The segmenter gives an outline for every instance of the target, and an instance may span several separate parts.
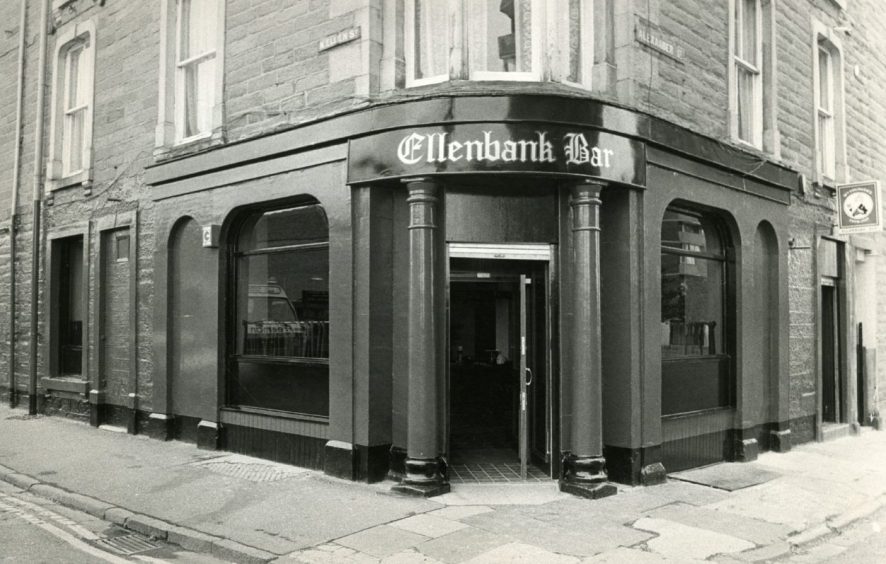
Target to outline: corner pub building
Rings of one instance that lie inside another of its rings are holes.
[[[844,9],[833,2],[758,0],[620,2],[615,0],[317,0],[285,3],[208,0],[100,3],[83,0],[46,0],[52,6],[46,70],[37,68],[39,45],[24,44],[26,76],[46,76],[47,91],[46,159],[27,134],[37,117],[23,112],[22,161],[47,174],[35,217],[21,206],[9,221],[11,293],[9,376],[0,386],[13,405],[25,397],[37,409],[149,435],[301,465],[355,481],[395,480],[398,491],[425,496],[443,493],[454,483],[492,479],[559,481],[562,490],[593,499],[614,493],[613,483],[658,484],[671,472],[721,461],[743,461],[819,438],[830,423],[841,432],[877,413],[875,358],[856,358],[856,321],[864,320],[871,350],[876,345],[877,240],[833,235],[834,184],[883,176],[876,158],[883,139],[858,118],[878,103],[864,97],[883,77],[859,85],[840,66],[875,54],[882,36],[858,17],[851,43],[841,43]],[[83,56],[82,105],[65,106],[65,66]],[[833,122],[815,120],[822,72],[832,72]],[[82,144],[66,143],[68,115],[83,114]],[[849,9],[880,18],[872,0],[853,0]],[[33,1],[28,1],[28,37],[39,32]],[[831,163],[822,158],[826,127],[834,144]],[[0,4],[0,16],[15,19],[12,8]],[[42,257],[27,253],[31,236]]]
[[[197,443],[314,467],[351,479],[378,480],[389,474],[402,480],[397,489],[428,496],[449,490],[449,480],[482,462],[524,479],[559,479],[562,489],[594,498],[615,492],[608,482],[657,483],[667,471],[756,456],[757,449],[789,449],[787,342],[787,208],[797,174],[651,116],[589,99],[529,93],[505,95],[433,96],[384,104],[148,169],[158,225],[155,285],[157,371],[151,427],[172,435],[196,433]]]

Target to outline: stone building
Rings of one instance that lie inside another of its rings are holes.
[[[836,185],[879,180],[885,171],[886,18],[873,0],[155,0],[24,0],[0,5],[6,33],[0,36],[0,169],[0,214],[0,335],[0,392],[12,404],[150,435],[292,462],[360,481],[396,477],[402,491],[432,496],[484,464],[516,479],[559,479],[564,490],[595,498],[614,492],[609,482],[657,484],[667,472],[725,460],[752,460],[759,452],[844,434],[877,421],[880,340],[886,309],[875,288],[884,268],[880,235],[841,235],[836,229]]]

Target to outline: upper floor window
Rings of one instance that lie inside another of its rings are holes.
[[[224,12],[225,1],[221,0],[164,0],[161,4],[160,98],[156,146],[161,147],[190,142],[221,135],[222,111]]]
[[[90,21],[72,26],[60,34],[56,45],[51,116],[52,120],[47,177],[50,189],[79,183],[91,179],[94,65],[95,56],[94,43],[94,27]]]
[[[774,19],[773,0],[730,0],[730,43],[731,47],[729,83],[729,95],[732,138],[742,143],[774,153],[778,152],[777,136],[775,131],[774,56]]]
[[[822,183],[834,183],[845,180],[845,150],[843,86],[842,71],[843,67],[841,43],[833,32],[817,22],[813,22],[813,77],[815,120],[813,128],[815,137],[815,168],[818,181]]]
[[[406,0],[406,86],[411,87],[454,79],[487,80],[552,80],[590,87],[593,58],[593,0],[555,0],[555,10],[541,0],[467,0],[463,2],[447,2],[443,0]],[[549,59],[542,57],[543,52],[554,54]]]
[[[180,140],[210,134],[212,125],[212,113],[215,102],[216,41],[218,0],[180,0],[178,6],[176,81],[176,138]]]

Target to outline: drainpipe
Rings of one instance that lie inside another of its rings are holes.
[[[39,281],[41,230],[41,203],[43,188],[43,173],[44,169],[43,156],[44,135],[47,38],[49,11],[49,0],[42,0],[40,20],[39,51],[35,135],[35,151],[33,181],[33,199],[32,260],[30,298],[30,347],[29,414],[35,415],[37,410],[38,313]]]
[[[18,85],[16,103],[15,138],[12,191],[11,192],[9,237],[10,248],[9,321],[8,379],[9,385],[9,408],[16,407],[15,352],[16,273],[16,260],[15,247],[18,195],[20,183],[22,137],[21,133],[22,127],[24,87],[24,61],[26,45],[26,28],[27,0],[21,0],[21,6],[19,28],[19,48],[17,68],[17,79]]]

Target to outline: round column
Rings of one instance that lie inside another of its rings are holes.
[[[436,183],[424,178],[407,179],[409,215],[409,290],[407,306],[408,310],[408,373],[407,452],[404,481],[393,489],[403,493],[428,497],[448,492],[450,488],[445,476],[445,465],[441,453],[439,394],[438,351],[437,340],[445,336],[438,334],[439,319],[444,313],[437,310],[437,278],[443,274],[436,271],[438,238],[437,220],[440,190]]]
[[[571,381],[571,410],[570,443],[564,451],[560,490],[595,499],[616,493],[615,487],[607,482],[602,436],[602,380],[600,310],[600,193],[605,184],[593,181],[584,181],[571,186],[570,205],[572,218],[573,262],[572,300],[573,324],[569,337],[571,344],[569,348],[571,372],[568,376]]]

